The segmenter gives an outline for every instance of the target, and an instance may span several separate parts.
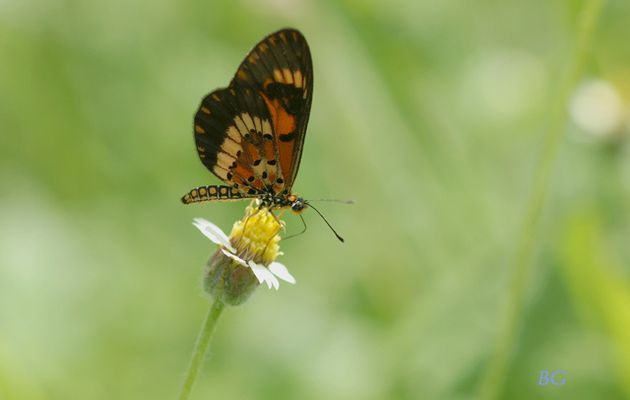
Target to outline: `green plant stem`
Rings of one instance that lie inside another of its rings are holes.
[[[553,166],[564,131],[567,117],[567,105],[572,91],[582,71],[587,55],[593,33],[603,4],[603,0],[586,0],[580,14],[577,29],[576,45],[563,80],[552,102],[541,156],[537,165],[531,192],[529,196],[513,259],[510,265],[511,276],[508,288],[508,293],[503,317],[493,353],[481,383],[481,399],[496,399],[500,395],[510,364],[515,342],[520,329],[527,291],[534,265],[532,258],[535,247],[535,237],[549,187]]]
[[[192,357],[178,400],[185,400],[189,399],[192,388],[203,364],[210,342],[212,336],[215,330],[217,321],[224,308],[224,304],[217,298],[209,309],[208,313],[202,326],[197,338]]]

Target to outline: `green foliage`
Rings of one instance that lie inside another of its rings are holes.
[[[352,198],[357,204],[320,203],[327,217],[347,240],[341,245],[314,212],[306,213],[307,233],[282,243],[283,261],[298,281],[275,292],[261,287],[245,305],[227,309],[214,336],[212,350],[191,398],[260,399],[475,399],[496,345],[509,292],[510,267],[549,121],[549,109],[561,87],[578,34],[581,1],[295,1],[82,1],[6,0],[0,3],[0,400],[79,399],[175,399],[208,303],[201,287],[202,271],[214,248],[191,224],[193,216],[205,217],[228,231],[248,203],[183,206],[178,200],[190,187],[218,182],[199,162],[193,145],[192,116],[203,95],[228,82],[246,51],[267,33],[287,25],[300,29],[309,41],[314,60],[315,86],[311,120],[295,190],[306,198]],[[627,148],[628,114],[610,135],[589,136],[571,116],[566,122],[533,246],[531,278],[525,282],[523,304],[500,396],[507,399],[620,399],[630,397],[630,245],[630,159]],[[615,87],[626,111],[630,102],[629,2],[611,1],[604,6],[580,80],[601,79]],[[537,386],[540,369],[569,371],[565,386]],[[287,214],[288,234],[301,230],[300,220]]]

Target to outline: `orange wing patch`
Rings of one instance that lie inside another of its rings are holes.
[[[286,179],[287,175],[293,168],[295,140],[296,119],[294,115],[288,113],[281,103],[279,99],[270,100],[262,91],[261,94],[267,105],[273,121],[275,139],[278,146],[279,159],[281,170]]]

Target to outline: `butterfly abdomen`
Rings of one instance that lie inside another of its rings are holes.
[[[193,189],[181,198],[181,200],[184,204],[188,204],[207,201],[220,200],[238,200],[243,199],[242,194],[236,189],[230,186],[218,185],[210,185],[208,186],[201,186]]]

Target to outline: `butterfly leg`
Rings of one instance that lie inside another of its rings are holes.
[[[278,216],[277,216],[271,212],[279,227],[279,228],[274,234],[274,236],[280,232],[285,226],[283,222],[280,219],[282,216],[286,211],[286,209],[281,209]]]
[[[294,234],[288,236],[283,239],[285,240],[299,236],[305,233],[307,229],[307,226],[303,217],[301,214],[298,214],[301,220],[303,225],[303,229],[301,232]]]
[[[258,204],[256,207],[253,211],[248,212],[248,213],[243,226],[243,233],[245,233],[250,217],[251,217],[261,211],[262,205]]]
[[[279,221],[278,217],[274,214],[272,213],[278,222],[280,226],[276,232],[270,237],[266,245],[261,254],[264,254],[266,251],[273,238],[284,228],[284,225]],[[286,240],[290,238],[296,237],[305,233],[307,229],[307,226],[304,219],[303,219],[302,215],[298,214],[299,215],[303,225],[303,230],[300,232],[296,234],[290,235],[282,239]],[[285,210],[282,210],[280,216],[284,213]]]
[[[284,223],[279,219],[285,211],[286,210],[281,210],[279,216],[277,216],[273,213],[271,209],[270,208],[270,212],[276,221],[278,225],[278,229],[270,236],[261,254],[265,254],[266,251],[271,242],[276,235],[278,235],[281,230],[285,228]]]

